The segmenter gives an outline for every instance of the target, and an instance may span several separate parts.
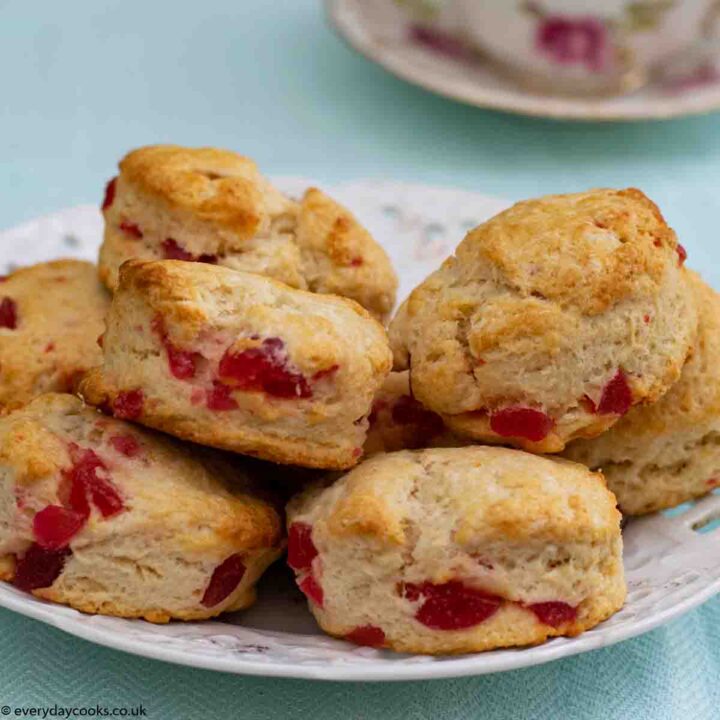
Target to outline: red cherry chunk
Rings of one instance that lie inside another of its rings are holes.
[[[144,394],[142,390],[136,389],[137,390],[124,391],[120,392],[112,403],[112,410],[115,417],[122,419],[133,420],[138,418],[142,412],[144,401]]]
[[[82,528],[86,522],[87,516],[83,514],[67,508],[55,505],[49,505],[35,515],[33,522],[33,534],[38,545],[47,550],[56,550],[66,547],[70,541]]]
[[[117,178],[113,177],[106,185],[105,190],[104,197],[101,208],[103,211],[109,208],[113,204],[115,196]]]
[[[455,580],[440,584],[426,582],[419,584],[405,584],[402,588],[403,597],[411,601],[423,600],[421,604],[414,617],[422,624],[436,630],[452,630],[468,628],[479,624],[491,617],[500,607],[503,602],[503,598],[466,585],[460,581]]]
[[[17,559],[13,581],[14,585],[20,589],[26,591],[50,587],[62,572],[67,558],[71,556],[72,552],[69,548],[55,549],[56,550],[42,548],[39,544],[33,544],[28,549],[25,554]]]
[[[17,306],[14,300],[5,296],[0,303],[0,327],[11,329],[17,329]]]
[[[71,444],[70,451],[73,464],[70,469],[63,472],[63,476],[70,485],[69,504],[72,509],[86,518],[90,515],[90,500],[105,519],[124,510],[123,500],[113,484],[100,474],[108,474],[107,468],[103,461],[94,451]]]
[[[237,388],[247,391],[261,391],[276,397],[287,398],[312,398],[312,390],[309,383],[303,375],[287,368],[287,359],[283,341],[278,338],[265,338],[260,346],[235,353],[227,350],[219,363],[219,375],[222,379],[231,381]]]
[[[603,389],[600,400],[595,410],[597,414],[613,414],[622,415],[626,414],[632,405],[632,392],[626,376],[620,368],[615,375],[606,385]]]
[[[214,380],[212,389],[206,393],[206,404],[209,409],[215,411],[228,411],[237,409],[238,405],[232,396],[230,387]]]
[[[678,243],[676,247],[676,251],[678,255],[679,261],[679,265],[683,265],[687,258],[687,252],[682,244]]]
[[[551,601],[531,604],[526,607],[535,614],[539,621],[552,627],[557,628],[574,621],[577,616],[577,608],[563,602],[557,601]]]
[[[167,238],[162,244],[163,251],[165,259],[169,259],[198,262],[210,264],[215,264],[217,261],[217,256],[212,254],[202,254],[197,256],[183,248],[177,241],[172,238]]]
[[[324,593],[322,588],[312,573],[306,575],[299,581],[298,585],[301,591],[316,605],[321,608],[324,606]]]
[[[183,350],[179,348],[171,342],[166,331],[162,317],[159,315],[154,318],[152,325],[153,330],[159,334],[162,343],[166,351],[169,367],[172,375],[178,379],[185,380],[193,378],[196,372],[196,364],[200,354],[191,351]]]
[[[241,554],[234,554],[225,559],[220,565],[216,567],[202,598],[201,603],[204,607],[210,608],[216,606],[228,597],[236,590],[243,578],[246,569]]]
[[[196,370],[196,363],[198,354],[190,351],[181,350],[168,342],[165,345],[168,358],[168,362],[172,375],[178,379],[184,380],[194,378]]]
[[[312,526],[303,522],[295,522],[290,527],[288,533],[288,545],[287,562],[290,567],[297,571],[310,569],[313,559],[319,554],[312,540]]]
[[[359,645],[373,647],[381,647],[385,642],[386,637],[384,631],[379,627],[371,625],[366,625],[355,628],[344,637],[349,641]]]
[[[542,411],[532,408],[520,406],[512,406],[493,412],[490,417],[490,428],[497,434],[503,437],[513,437],[526,439],[533,442],[542,441],[551,431],[555,425],[554,420]]]
[[[391,410],[391,417],[394,422],[401,425],[412,425],[417,427],[418,434],[426,438],[432,438],[442,433],[444,429],[444,424],[439,415],[427,409],[415,399],[407,395],[404,395],[397,399]]]
[[[122,221],[119,226],[120,230],[126,234],[131,236],[137,239],[141,239],[143,237],[143,233],[138,225],[134,223]]]
[[[167,238],[162,244],[165,259],[170,259],[188,261],[194,261],[194,255],[183,248],[172,238]]]
[[[114,449],[121,454],[131,458],[139,455],[141,451],[140,445],[134,436],[127,434],[125,435],[120,435],[112,436],[109,441]]]

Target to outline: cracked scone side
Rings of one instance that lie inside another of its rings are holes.
[[[470,232],[447,261],[410,294],[389,327],[396,369],[410,369],[413,393],[425,406],[441,414],[451,430],[485,442],[514,444],[534,452],[560,452],[572,438],[596,436],[611,427],[632,405],[656,402],[677,380],[696,336],[697,312],[683,263],[684,253],[656,206],[638,190],[597,190],[521,202]]]
[[[300,291],[266,277],[213,266],[176,261],[130,262],[122,266],[120,286],[114,297],[103,342],[104,364],[85,377],[80,390],[87,401],[114,413],[189,440],[277,462],[340,470],[356,464],[361,454],[373,396],[390,370],[391,356],[384,328],[356,303],[343,298]]]
[[[690,275],[699,313],[698,337],[691,357],[684,367],[679,381],[656,404],[633,409],[605,434],[592,440],[573,442],[566,450],[566,457],[602,470],[623,511],[629,514],[643,514],[670,507],[707,493],[720,485],[720,296],[694,272]]]
[[[153,622],[202,619],[249,606],[254,600],[254,585],[266,567],[280,555],[284,542],[278,511],[253,488],[258,483],[242,466],[211,451],[202,450],[98,413],[71,395],[44,395],[0,421],[0,570],[6,579],[41,598],[68,605],[85,612],[144,618]]]
[[[106,228],[99,261],[101,278],[113,290],[117,287],[119,266],[128,259],[176,259],[216,264],[269,276],[300,289],[341,295],[354,299],[380,319],[386,318],[394,305],[397,279],[387,254],[349,211],[316,188],[309,188],[298,202],[284,195],[263,177],[252,160],[225,150],[164,145],[144,147],[131,152],[119,163],[120,175],[109,183],[103,208]]]
[[[519,451],[486,446],[401,452],[373,456],[329,487],[313,486],[292,500],[287,509],[289,536],[288,560],[320,626],[328,633],[354,642],[406,652],[433,653],[475,652],[494,648],[535,644],[555,635],[576,635],[609,617],[623,605],[625,594],[619,514],[601,476],[577,464],[529,455]]]

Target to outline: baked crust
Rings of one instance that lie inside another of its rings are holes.
[[[397,279],[387,254],[349,211],[314,187],[307,190],[299,203],[283,195],[261,174],[252,160],[225,150],[162,145],[141,148],[128,154],[120,163],[111,198],[104,206],[105,233],[100,255],[100,277],[112,291],[117,287],[119,265],[132,258],[148,260],[172,258],[210,262],[241,270],[268,275],[300,289],[341,295],[354,299],[380,319],[386,318],[394,305]],[[168,255],[167,242],[174,248]]]
[[[567,457],[604,471],[608,484],[617,496],[620,507],[627,514],[642,514],[670,507],[707,493],[720,485],[720,296],[695,273],[689,273],[699,312],[699,331],[692,355],[685,365],[679,380],[659,401],[651,405],[634,408],[605,434],[592,440],[574,442],[567,448]]]
[[[97,279],[97,269],[91,263],[69,259],[42,263],[16,270],[5,278],[0,286],[0,299],[14,303],[16,316],[16,328],[0,328],[0,411],[7,412],[22,406],[43,392],[73,392],[81,374],[101,361],[101,352],[96,340],[104,329],[104,317],[111,299]]]
[[[484,442],[513,444],[534,452],[560,452],[570,439],[595,437],[616,423],[622,411],[600,411],[602,396],[615,377],[620,373],[631,405],[652,403],[659,399],[678,378],[696,336],[697,313],[676,237],[654,204],[637,189],[623,190],[597,190],[571,195],[551,196],[519,203],[470,232],[449,259],[410,294],[391,324],[390,335],[397,370],[410,369],[412,390],[417,400],[441,415],[453,431]],[[521,436],[500,434],[492,426],[492,416],[510,408],[530,408],[549,419],[543,432]]]
[[[311,610],[325,632],[351,639],[354,629],[372,627],[382,631],[382,646],[403,652],[458,653],[534,644],[556,635],[576,635],[607,618],[622,606],[625,596],[619,511],[601,476],[580,465],[503,448],[473,446],[398,452],[374,456],[329,486],[313,485],[290,501],[287,510],[290,538],[289,557],[303,589],[311,576],[316,590],[309,593]],[[441,605],[459,584],[496,600],[499,608],[491,617],[453,627],[435,627],[418,616],[418,600],[402,589],[430,585],[444,589],[434,604],[445,622],[466,612],[461,602],[443,611]],[[570,611],[561,621],[545,622],[532,608],[549,603]],[[298,558],[311,557],[311,561],[298,568]],[[310,541],[315,553],[307,553]]]
[[[185,439],[281,463],[332,469],[352,467],[360,457],[373,395],[390,370],[391,358],[384,329],[360,305],[343,298],[298,291],[269,278],[208,265],[176,261],[130,262],[121,267],[121,282],[108,317],[108,328],[104,340],[104,365],[88,373],[81,384],[81,393],[89,403],[111,409],[124,393],[140,390],[144,397],[143,407],[134,420]],[[239,354],[261,355],[273,343],[283,364],[272,366],[302,386],[303,396],[281,396],[255,386],[242,388],[244,378],[220,380],[222,358]],[[196,358],[192,377],[176,378],[169,363],[168,346]],[[219,382],[233,408],[216,409],[210,399]]]
[[[257,487],[263,480],[252,475],[238,461],[206,449],[192,447],[122,421],[103,416],[74,396],[47,394],[0,420],[0,571],[4,580],[12,580],[15,573],[14,555],[21,557],[37,541],[34,517],[47,506],[68,507],[67,476],[77,459],[72,448],[93,452],[102,464],[102,476],[122,498],[122,510],[111,515],[101,514],[92,501],[87,519],[65,545],[70,551],[63,568],[50,587],[34,589],[34,595],[84,611],[165,622],[171,619],[202,619],[249,605],[254,598],[254,584],[267,566],[279,556],[284,544],[278,511]],[[216,568],[229,557],[240,554],[245,570],[235,589],[213,607],[205,607],[201,600]],[[131,438],[133,451],[129,456],[114,444],[117,438]]]

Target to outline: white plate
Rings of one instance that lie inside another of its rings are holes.
[[[322,636],[281,562],[261,582],[259,603],[246,612],[211,622],[157,626],[140,621],[86,615],[41,601],[0,583],[0,606],[37,619],[92,642],[152,658],[209,669],[245,674],[333,680],[397,680],[442,678],[489,673],[529,666],[598,648],[644,633],[702,603],[720,590],[720,532],[697,533],[696,528],[720,515],[720,495],[711,495],[675,517],[660,515],[628,523],[625,533],[625,560],[629,585],[628,601],[622,611],[596,628],[574,639],[559,638],[537,647],[463,656],[437,658],[403,655],[354,646]],[[453,250],[467,228],[505,207],[504,201],[477,194],[446,189],[371,181],[347,184],[331,189],[334,195],[351,207],[385,245],[401,275],[401,297]],[[94,259],[101,235],[101,219],[97,208],[85,206],[66,210],[0,234],[0,271],[7,271],[16,261],[23,264],[68,255]],[[295,194],[309,183],[296,178],[277,181],[286,191]]]
[[[402,13],[393,10],[390,3],[365,0],[325,0],[328,16],[339,34],[356,50],[402,79],[444,96],[473,105],[529,115],[566,119],[603,121],[657,119],[704,113],[720,109],[720,76],[705,77],[668,87],[655,82],[630,95],[607,98],[564,97],[535,94],[519,86],[510,79],[495,71],[492,64],[479,58],[459,60],[448,57],[411,40]]]

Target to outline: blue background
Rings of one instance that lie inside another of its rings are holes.
[[[377,177],[453,185],[513,198],[606,185],[641,187],[660,204],[689,251],[690,261],[720,288],[718,257],[718,182],[720,178],[720,115],[653,123],[629,124],[570,124],[497,114],[455,104],[402,83],[348,50],[327,28],[317,0],[206,0],[196,3],[104,0],[42,3],[31,0],[0,0],[0,159],[0,228],[72,204],[98,201],[119,157],[132,147],[153,142],[226,146],[254,157],[267,173],[305,175],[324,181]],[[638,640],[539,668],[474,679],[385,685],[326,684],[234,677],[160,664],[99,648],[0,610],[0,704],[145,705],[150,718],[403,718],[716,718],[720,716],[720,599]]]

